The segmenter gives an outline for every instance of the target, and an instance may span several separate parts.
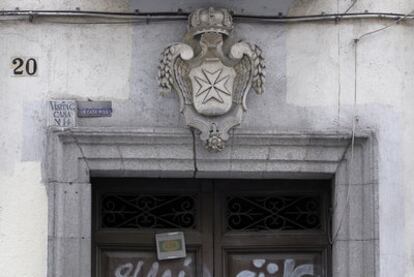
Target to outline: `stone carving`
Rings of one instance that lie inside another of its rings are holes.
[[[241,123],[243,114],[247,110],[246,97],[252,87],[257,94],[262,94],[265,77],[265,67],[262,52],[258,46],[242,41],[235,43],[230,35],[233,28],[233,22],[230,13],[225,9],[208,8],[195,10],[189,17],[188,30],[183,43],[178,43],[171,45],[164,50],[160,64],[158,80],[163,94],[168,93],[173,90],[178,93],[180,104],[180,111],[184,114],[186,125],[198,129],[201,133],[200,137],[206,144],[207,150],[217,152],[223,150],[228,139],[230,130]]]

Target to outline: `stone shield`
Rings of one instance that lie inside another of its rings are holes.
[[[225,114],[232,108],[233,86],[236,73],[234,69],[225,65],[218,59],[213,58],[203,62],[201,65],[192,69],[189,74],[192,84],[193,92],[192,90],[193,103],[195,110],[199,113],[206,116],[216,116]]]

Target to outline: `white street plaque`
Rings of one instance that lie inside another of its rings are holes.
[[[48,126],[54,126],[63,128],[67,128],[74,127],[76,123],[76,119],[77,107],[75,100],[51,100],[48,104],[49,113],[48,122]]]

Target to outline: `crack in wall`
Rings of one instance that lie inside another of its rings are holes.
[[[196,142],[195,129],[191,127],[190,130],[192,135],[192,139],[193,143],[192,142],[193,159],[193,164],[194,168],[193,173],[193,178],[196,178],[197,176],[198,169],[197,164],[197,157]]]

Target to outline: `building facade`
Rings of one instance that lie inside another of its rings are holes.
[[[411,0],[365,0],[203,1],[82,1],[4,1],[0,2],[0,127],[0,275],[36,277],[141,276],[280,276],[287,277],[312,276],[357,277],[414,276],[414,193],[412,177],[414,146],[414,97],[413,4]]]

